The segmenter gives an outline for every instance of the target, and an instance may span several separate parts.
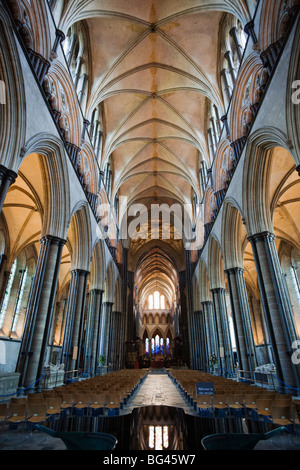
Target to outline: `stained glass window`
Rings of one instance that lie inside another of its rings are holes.
[[[157,290],[154,294],[154,307],[155,309],[159,309],[160,307],[160,296],[158,291]]]
[[[160,353],[163,354],[164,352],[164,341],[162,337],[160,340]]]
[[[168,448],[169,446],[169,439],[168,426],[164,426],[163,429],[163,446],[164,448]]]
[[[169,338],[166,338],[166,353],[169,354],[170,352],[170,342]]]
[[[145,353],[148,354],[149,354],[149,338],[146,338],[145,341]]]
[[[155,352],[155,342],[153,337],[151,340],[151,351],[153,355]]]
[[[6,312],[7,307],[9,300],[12,287],[16,270],[17,264],[17,260],[15,260],[12,266],[7,285],[1,310],[0,315],[0,328],[2,328]]]
[[[169,446],[169,430],[168,426],[149,426],[149,448],[151,449],[160,450],[167,449]]]
[[[162,427],[160,426],[156,426],[155,429],[155,450],[162,450],[163,448],[163,442]]]
[[[156,335],[155,340],[155,353],[158,354],[159,354],[160,350],[160,339],[158,335]]]
[[[150,449],[154,449],[155,443],[155,437],[154,430],[154,426],[149,426],[149,447]]]

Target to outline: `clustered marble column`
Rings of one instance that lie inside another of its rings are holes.
[[[120,312],[112,311],[111,313],[109,333],[108,352],[107,364],[111,363],[111,370],[117,370],[122,368],[122,361],[124,344],[125,338],[124,334],[125,316]]]
[[[225,288],[212,288],[214,315],[215,313],[215,318],[218,346],[216,353],[219,357],[220,365],[221,369],[221,373],[225,375],[233,373],[234,370],[233,355],[229,326],[229,322],[226,301],[226,292]]]
[[[276,375],[279,380],[279,389],[285,390],[288,386],[299,388],[299,368],[291,361],[292,351],[292,343],[297,338],[289,299],[285,289],[284,283],[275,243],[275,235],[269,232],[263,232],[249,237],[253,252],[264,313],[269,336],[272,347],[274,362],[276,369]]]
[[[16,371],[21,373],[20,387],[29,387],[34,386],[38,389],[41,385],[39,381],[35,386],[35,381],[41,376],[43,372],[52,320],[58,277],[63,247],[66,241],[54,236],[48,235],[42,238],[40,242],[41,246],[37,264],[35,277],[32,286],[28,303],[24,329]]]
[[[8,169],[2,165],[0,165],[0,213],[2,210],[3,206],[8,190],[12,184],[14,184],[15,181],[18,175],[13,171],[9,169]]]
[[[257,365],[256,361],[255,350],[251,321],[250,312],[244,276],[244,269],[237,267],[225,271],[227,276],[229,293],[230,297],[236,341],[237,352],[239,363],[239,369],[243,371],[243,377],[251,377]]]
[[[63,343],[61,354],[61,361],[64,365],[66,371],[77,370],[79,366],[83,327],[84,312],[86,297],[86,289],[89,272],[80,269],[76,269],[71,272],[71,277],[68,300],[65,327]]]
[[[88,374],[93,371],[95,372],[97,368],[97,358],[99,357],[98,342],[98,335],[100,334],[99,327],[101,317],[102,303],[103,290],[97,289],[93,289],[89,291],[89,303],[87,321],[86,334],[84,350],[84,373]]]

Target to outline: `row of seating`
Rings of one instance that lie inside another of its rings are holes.
[[[293,400],[292,395],[286,394],[281,394],[276,391],[262,388],[258,386],[252,385],[199,371],[187,370],[170,370],[171,376],[181,389],[185,396],[198,412],[199,416],[214,417],[216,416],[221,417],[231,416],[240,417],[249,417],[255,420],[262,420],[280,425],[286,425],[299,424],[299,409]],[[213,386],[213,394],[205,395],[197,395],[197,391],[196,384],[200,382],[210,382]]]
[[[77,417],[88,415],[95,417],[106,413],[110,416],[114,416],[118,414],[145,376],[147,371],[123,370],[122,371],[112,372],[104,376],[97,377],[76,382],[49,390],[44,390],[40,392],[21,397],[11,398],[9,402],[0,404],[0,422],[9,424],[12,428],[21,423],[30,425],[41,424],[53,419],[70,415],[74,415]]]

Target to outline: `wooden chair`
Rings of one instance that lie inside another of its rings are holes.
[[[256,400],[256,408],[255,412],[259,419],[261,417],[266,421],[268,421],[272,413],[271,412],[274,400],[271,398],[261,398],[261,397]]]
[[[10,399],[10,403],[13,404],[13,403],[16,404],[25,404],[26,406],[27,402],[27,397],[22,397],[16,398],[18,397],[13,397]]]
[[[25,424],[24,423],[26,422],[27,412],[27,404],[25,403],[10,403],[7,413],[7,421],[10,425],[10,429],[15,429],[21,423]]]
[[[1,403],[0,406],[0,423],[2,423],[4,425],[6,423],[8,411],[8,407],[7,403]]]
[[[273,405],[271,409],[271,419],[274,424],[277,424],[281,426],[287,426],[293,424],[293,420],[292,409],[291,405],[277,405],[273,403]]]
[[[60,415],[61,411],[61,406],[62,402],[61,398],[53,397],[49,397],[45,399],[46,409],[46,414],[50,416],[53,416]]]
[[[40,403],[30,402],[32,403],[28,403],[27,416],[26,422],[30,430],[33,430],[35,425],[43,423],[48,420],[46,404],[44,403]]]
[[[225,393],[223,394],[217,394],[213,395],[213,408],[215,412],[216,415],[220,417],[225,417],[228,410],[227,399],[227,397]]]

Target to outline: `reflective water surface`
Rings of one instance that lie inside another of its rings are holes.
[[[205,418],[186,414],[182,408],[178,408],[166,406],[147,406],[136,408],[130,413],[117,416],[79,417],[69,417],[60,420],[59,431],[93,431],[102,432],[114,435],[118,440],[116,450],[126,451],[143,450],[149,451],[153,450],[178,451],[204,451],[200,440],[207,435],[222,433],[265,433],[275,428],[271,423],[258,422],[250,419],[233,417],[219,418]],[[299,436],[296,440],[299,444]]]

